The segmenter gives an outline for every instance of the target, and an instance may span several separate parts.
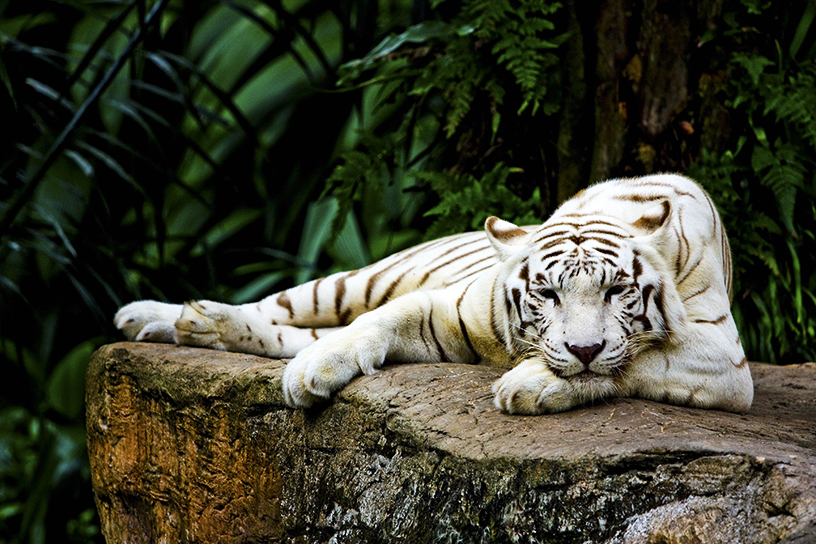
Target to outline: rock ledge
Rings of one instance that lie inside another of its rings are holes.
[[[121,343],[102,347],[92,358],[87,381],[87,427],[94,491],[108,544],[151,542],[327,542],[606,543],[816,543],[816,364],[779,367],[752,363],[756,403],[748,415],[680,408],[641,400],[620,399],[547,417],[506,416],[493,408],[490,387],[501,371],[489,367],[449,364],[393,365],[375,375],[358,378],[325,407],[305,411],[286,408],[279,385],[285,363],[253,356],[163,345]]]

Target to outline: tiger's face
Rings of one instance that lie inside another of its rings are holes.
[[[655,253],[634,234],[632,229],[618,221],[578,216],[543,226],[533,233],[525,233],[522,246],[514,248],[508,243],[503,247],[505,268],[504,287],[517,348],[524,358],[535,357],[542,359],[555,375],[590,389],[606,389],[613,386],[615,378],[624,372],[632,357],[643,346],[659,342],[669,334],[671,320],[664,312],[664,275],[660,273]],[[500,233],[499,228],[512,226],[506,223],[493,230]],[[508,235],[498,243],[511,241]],[[515,234],[521,239],[521,228]]]

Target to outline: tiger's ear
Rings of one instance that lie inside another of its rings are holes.
[[[669,219],[671,217],[672,209],[670,202],[667,200],[661,200],[659,203],[646,209],[642,216],[636,220],[631,224],[640,231],[642,235],[649,235],[656,232],[664,226],[668,226],[670,222]]]
[[[485,231],[490,242],[496,251],[499,259],[503,261],[508,259],[526,246],[530,238],[530,234],[512,223],[502,220],[494,216],[490,216],[485,223]]]

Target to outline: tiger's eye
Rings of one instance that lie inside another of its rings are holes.
[[[611,287],[606,291],[605,295],[605,299],[607,302],[611,301],[611,297],[622,293],[625,289],[623,285],[616,285]]]
[[[559,299],[558,296],[554,290],[550,289],[543,289],[537,291],[539,295],[543,298],[552,300],[558,303]]]

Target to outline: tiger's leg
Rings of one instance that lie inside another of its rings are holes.
[[[597,381],[592,382],[576,381],[560,378],[552,372],[544,360],[534,357],[522,361],[493,384],[494,404],[498,409],[510,414],[524,414],[531,415],[562,412],[579,405],[613,395],[617,392],[614,380],[610,377],[599,377]]]
[[[746,412],[751,407],[753,396],[753,384],[749,367],[732,320],[730,316],[723,323],[689,323],[671,345],[647,351],[636,356],[620,383],[620,390],[623,395],[694,407],[725,410],[732,412]]]
[[[190,302],[182,305],[170,304],[153,301],[140,301],[126,305],[118,311],[114,319],[116,326],[121,329],[129,340],[170,343],[247,353],[276,358],[289,358],[318,339],[335,331],[340,327],[302,327],[273,324],[257,311],[251,311],[251,305],[235,306],[209,301]]]
[[[403,293],[421,288],[431,289],[444,285],[452,277],[445,266],[455,263],[469,263],[465,270],[490,265],[484,254],[493,254],[485,237],[477,232],[428,242],[382,260],[364,269],[339,273],[285,290],[255,303],[234,306],[210,301],[200,301],[181,306],[151,301],[134,302],[120,309],[115,318],[116,325],[130,340],[167,342],[258,354],[270,357],[290,357],[317,339],[350,322],[360,315],[382,305]]]
[[[368,277],[356,271],[340,273],[300,285],[272,295],[254,303],[235,305],[203,300],[180,305],[149,301],[133,302],[121,308],[114,318],[115,324],[129,340],[172,343],[255,354],[275,358],[293,357],[300,350],[352,320],[361,313],[367,311],[365,295]]]
[[[361,316],[348,326],[306,348],[287,365],[283,378],[283,389],[286,401],[290,406],[305,407],[327,398],[361,373],[372,374],[387,360],[397,362],[415,362],[444,361],[470,363],[478,361],[480,357],[461,333],[458,309],[450,301],[459,299],[461,292],[451,293],[452,289],[435,291],[420,291],[407,294]]]
[[[673,342],[639,353],[621,376],[584,382],[561,379],[555,375],[542,360],[533,358],[523,361],[502,376],[493,386],[496,407],[508,413],[523,414],[538,414],[564,411],[579,405],[611,396],[643,398],[672,404],[738,412],[746,412],[752,403],[753,387],[750,372],[731,317],[721,323],[687,323],[685,330],[673,332]]]
[[[235,306],[209,301],[184,303],[179,319],[175,321],[175,339],[178,344],[260,355],[275,358],[290,358],[320,338],[340,329],[342,327],[303,327],[272,322],[252,305]]]

